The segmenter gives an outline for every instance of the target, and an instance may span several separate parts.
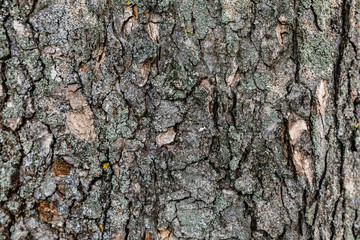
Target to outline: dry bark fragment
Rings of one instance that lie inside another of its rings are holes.
[[[65,177],[69,174],[71,166],[71,165],[66,162],[63,160],[58,160],[53,164],[52,171],[54,172],[57,177]]]
[[[52,201],[45,201],[41,202],[39,207],[38,208],[38,209],[40,216],[41,221],[48,222],[50,222],[56,220],[58,217],[58,213],[56,203]]]

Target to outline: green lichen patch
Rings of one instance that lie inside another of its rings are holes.
[[[239,13],[239,12],[243,13],[244,10],[250,6],[251,2],[250,0],[220,0],[222,7],[222,23],[227,24],[231,22],[235,22],[238,21],[241,16]]]
[[[179,62],[171,64],[168,68],[168,73],[165,75],[160,75],[152,79],[151,82],[158,92],[166,98],[170,100],[178,100],[186,98],[188,93],[190,92],[197,82],[197,77],[195,72],[189,72],[185,69],[184,65]]]
[[[193,15],[195,19],[196,29],[196,34],[198,34],[199,38],[202,39],[206,36],[207,33],[212,20],[212,19],[209,15],[207,8],[206,2],[202,0],[196,0],[198,1],[194,1],[193,11]]]
[[[27,78],[22,70],[21,62],[18,58],[14,57],[6,61],[6,65],[7,67],[5,72],[6,80],[5,84],[9,90],[13,90],[17,92],[17,93],[24,94],[30,89],[31,85],[30,79]]]
[[[113,142],[121,137],[126,138],[132,138],[135,130],[138,124],[136,119],[129,113],[129,108],[121,95],[117,92],[113,90],[106,98],[103,103],[103,109],[106,113],[106,124],[101,127],[105,127],[104,131],[105,135],[104,138],[111,142]]]
[[[2,27],[3,23],[1,20],[0,24],[1,28],[0,26],[0,59],[7,57],[10,53],[9,46],[7,40],[5,29]]]
[[[325,0],[303,0],[302,3],[303,4],[305,8],[309,8],[312,6],[313,9],[316,15],[318,23],[322,28],[326,27],[326,23],[330,21],[331,18],[330,17],[333,11],[333,9],[331,5],[332,4],[331,1]]]
[[[51,126],[51,127],[55,127],[59,126],[64,125],[64,122],[65,118],[63,115],[53,112],[46,112],[48,113],[42,112],[37,112],[36,114],[36,118],[45,123]]]
[[[3,118],[3,123],[8,126],[10,127],[10,125],[6,122],[12,119],[18,118],[19,119],[23,117],[25,113],[24,104],[24,100],[18,94],[14,94],[8,101],[5,106],[5,107],[1,113],[1,114]],[[16,125],[15,123],[14,127]]]
[[[300,50],[300,61],[304,68],[311,71],[313,75],[317,76],[322,75],[328,76],[331,75],[331,70],[333,66],[333,59],[332,54],[334,50],[334,45],[327,40],[322,34],[313,34],[308,37],[301,45]]]
[[[234,186],[235,186],[235,189],[243,194],[251,194],[255,191],[256,187],[256,181],[251,175],[247,174],[243,174],[240,178],[236,179]]]
[[[7,195],[17,182],[15,177],[18,173],[18,164],[20,163],[21,155],[21,147],[15,135],[10,132],[4,131],[0,129],[0,173],[1,171],[0,178],[0,202],[7,200]]]
[[[181,203],[177,205],[177,214],[178,218],[181,223],[182,227],[182,232],[188,237],[195,239],[200,239],[204,238],[207,233],[211,231],[211,223],[215,216],[212,210],[208,208],[200,208],[195,204],[187,204]]]
[[[88,170],[91,177],[98,177],[102,175],[103,169],[103,165],[101,164],[100,157],[97,144],[93,144],[87,141],[77,139],[72,135],[67,135],[61,140],[67,143],[69,147],[66,152],[61,152],[61,154],[71,156],[74,163],[74,167],[83,169]]]

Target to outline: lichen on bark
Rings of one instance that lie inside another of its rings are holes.
[[[360,93],[360,3],[354,0],[325,1],[293,0],[180,0],[117,1],[111,0],[51,0],[21,1],[0,0],[0,239],[234,239],[360,239],[359,149]]]

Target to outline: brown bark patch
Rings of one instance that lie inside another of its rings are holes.
[[[169,229],[163,229],[165,230],[161,230],[158,232],[158,236],[159,240],[174,240],[176,239],[171,232],[171,230]]]
[[[317,87],[316,94],[316,95],[318,102],[318,107],[320,111],[321,114],[323,115],[325,111],[327,105],[328,97],[328,92],[326,80],[321,80]]]
[[[291,115],[289,121],[289,131],[290,139],[292,144],[298,139],[303,131],[307,131],[307,125],[305,121],[296,117],[297,116]]]
[[[145,240],[153,240],[153,238],[151,234],[150,233],[146,233],[145,238]]]
[[[292,114],[289,118],[289,133],[291,146],[293,150],[293,162],[295,166],[297,174],[300,175],[305,175],[309,182],[311,183],[313,178],[312,162],[311,161],[310,157],[303,154],[302,150],[302,146],[299,141],[297,144],[296,140],[300,138],[302,133],[305,131],[308,131],[307,125],[305,121],[294,114]]]
[[[16,130],[21,123],[22,122],[22,118],[9,118],[4,122],[6,122],[6,126],[8,126],[10,128],[14,131]]]
[[[87,72],[87,67],[85,63],[81,63],[80,66],[79,70],[83,73],[86,74]]]
[[[309,182],[312,183],[313,177],[313,172],[311,166],[311,161],[308,157],[303,155],[300,151],[295,150],[293,156],[295,168],[296,168],[296,172],[300,175],[305,175]]]
[[[112,233],[111,239],[114,240],[125,240],[125,235],[121,233],[114,233],[113,235]]]
[[[133,7],[133,14],[132,14],[135,19],[137,20],[138,18],[138,9],[136,5]]]
[[[278,40],[281,45],[285,44],[284,43],[284,40],[282,35],[287,32],[287,26],[282,24],[278,24],[275,29]]]
[[[57,190],[58,188],[58,191],[60,198],[63,198],[61,199],[65,198],[66,194],[66,188],[65,184],[59,184]]]
[[[45,201],[39,204],[41,205],[38,208],[38,209],[40,216],[41,221],[48,222],[50,222],[57,219],[58,215],[57,206],[56,208],[56,203],[52,201]]]
[[[67,116],[67,124],[72,134],[76,137],[81,140],[95,141],[97,137],[95,131],[93,124],[93,120],[88,112],[83,113],[75,112],[69,112]]]
[[[66,99],[70,101],[70,106],[75,110],[80,110],[88,106],[88,104],[85,98],[82,94],[80,90],[80,85],[76,84],[72,85],[69,85],[66,90]]]
[[[69,129],[72,134],[77,138],[81,140],[85,140],[93,142],[97,139],[97,135],[94,127],[93,114],[85,98],[79,90],[80,86],[76,84],[74,85],[68,86],[66,93],[66,98],[70,101],[70,105],[74,111],[70,111],[67,115],[66,122]]]
[[[63,160],[57,160],[53,165],[52,170],[55,174],[56,176],[60,177],[64,177],[68,175],[70,171],[71,166]]]
[[[159,43],[160,35],[159,19],[156,15],[152,14],[148,14],[148,23],[146,26],[146,30],[150,37],[154,43]]]
[[[139,66],[138,65],[134,65],[134,69],[137,71],[139,78],[139,80],[135,83],[139,86],[142,87],[147,83],[150,71],[151,70],[152,60],[147,60]]]
[[[20,36],[27,37],[31,37],[31,31],[22,23],[16,20],[13,21],[13,26],[15,30],[17,35]]]
[[[176,133],[173,128],[169,128],[167,132],[163,133],[160,133],[156,138],[156,142],[158,145],[159,146],[166,145],[172,143],[174,141],[176,134]]]
[[[138,11],[136,6],[132,7],[133,6],[126,6],[124,10],[124,16],[122,20],[121,21],[121,26],[123,26],[124,30],[124,31],[126,34],[127,35],[131,34],[131,33],[138,25],[138,19],[137,21],[138,15]]]
[[[212,91],[213,87],[208,79],[204,79],[206,80],[202,80],[200,84],[200,86],[208,91]]]

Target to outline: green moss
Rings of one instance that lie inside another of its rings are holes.
[[[305,218],[308,225],[311,226],[313,225],[314,212],[315,210],[316,204],[312,204],[312,205],[306,207],[306,209]]]
[[[14,90],[19,93],[20,92],[25,93],[28,88],[30,87],[30,83],[27,81],[25,76],[21,68],[20,62],[18,58],[14,57],[6,61],[7,68],[6,71],[6,82],[5,82],[8,89]]]
[[[30,49],[38,50],[33,48],[36,48],[36,45],[34,41],[29,37],[25,37],[17,35],[16,34],[16,39],[18,44],[21,49],[26,50],[32,50]]]
[[[137,126],[137,123],[135,119],[131,116],[125,113],[122,113],[127,116],[128,116],[128,119],[121,121],[121,119],[112,119],[110,123],[106,125],[106,139],[110,141],[114,141],[118,139],[119,137],[128,138],[132,138],[135,130]]]
[[[69,39],[71,39],[73,49],[75,53],[76,57],[77,65],[78,65],[82,62],[88,62],[92,58],[96,58],[99,52],[98,49],[102,44],[104,40],[106,31],[103,24],[99,21],[94,24],[88,28],[82,28],[77,31],[69,32]],[[89,17],[94,17],[89,12]]]
[[[40,80],[34,83],[35,85],[35,93],[46,97],[50,97],[53,95],[53,91],[59,88],[60,85],[59,82],[52,80],[48,80],[44,78],[41,78]]]
[[[149,36],[144,37],[142,36],[135,36],[131,38],[130,38],[128,42],[129,48],[133,49],[131,54],[134,60],[139,64],[141,64],[145,62],[150,59],[154,59],[157,55],[158,51],[158,46],[153,42]]]
[[[38,33],[39,35],[39,45],[41,48],[44,47],[48,46],[52,43],[50,43],[50,39],[48,35],[46,34],[48,33],[42,32]]]
[[[174,2],[174,0],[162,0],[158,1],[158,6],[161,10],[162,11],[167,11],[169,7],[170,3]]]
[[[241,134],[239,133],[238,132],[234,126],[231,126],[228,131],[229,136],[231,144],[232,145],[234,144],[238,146],[241,146],[242,142]],[[234,153],[239,153],[240,149],[236,148],[232,149]]]
[[[13,15],[13,18],[18,20],[25,19],[31,12],[32,6],[31,2],[25,1],[18,1],[20,2],[15,1],[13,2],[12,2],[10,7],[8,8],[10,9],[9,12],[12,17]],[[47,2],[46,0],[45,2]]]
[[[84,214],[89,217],[93,219],[100,219],[102,214],[102,202],[103,204],[102,197],[102,191],[103,185],[101,181],[97,181],[93,186],[89,196],[84,203],[83,208]]]

